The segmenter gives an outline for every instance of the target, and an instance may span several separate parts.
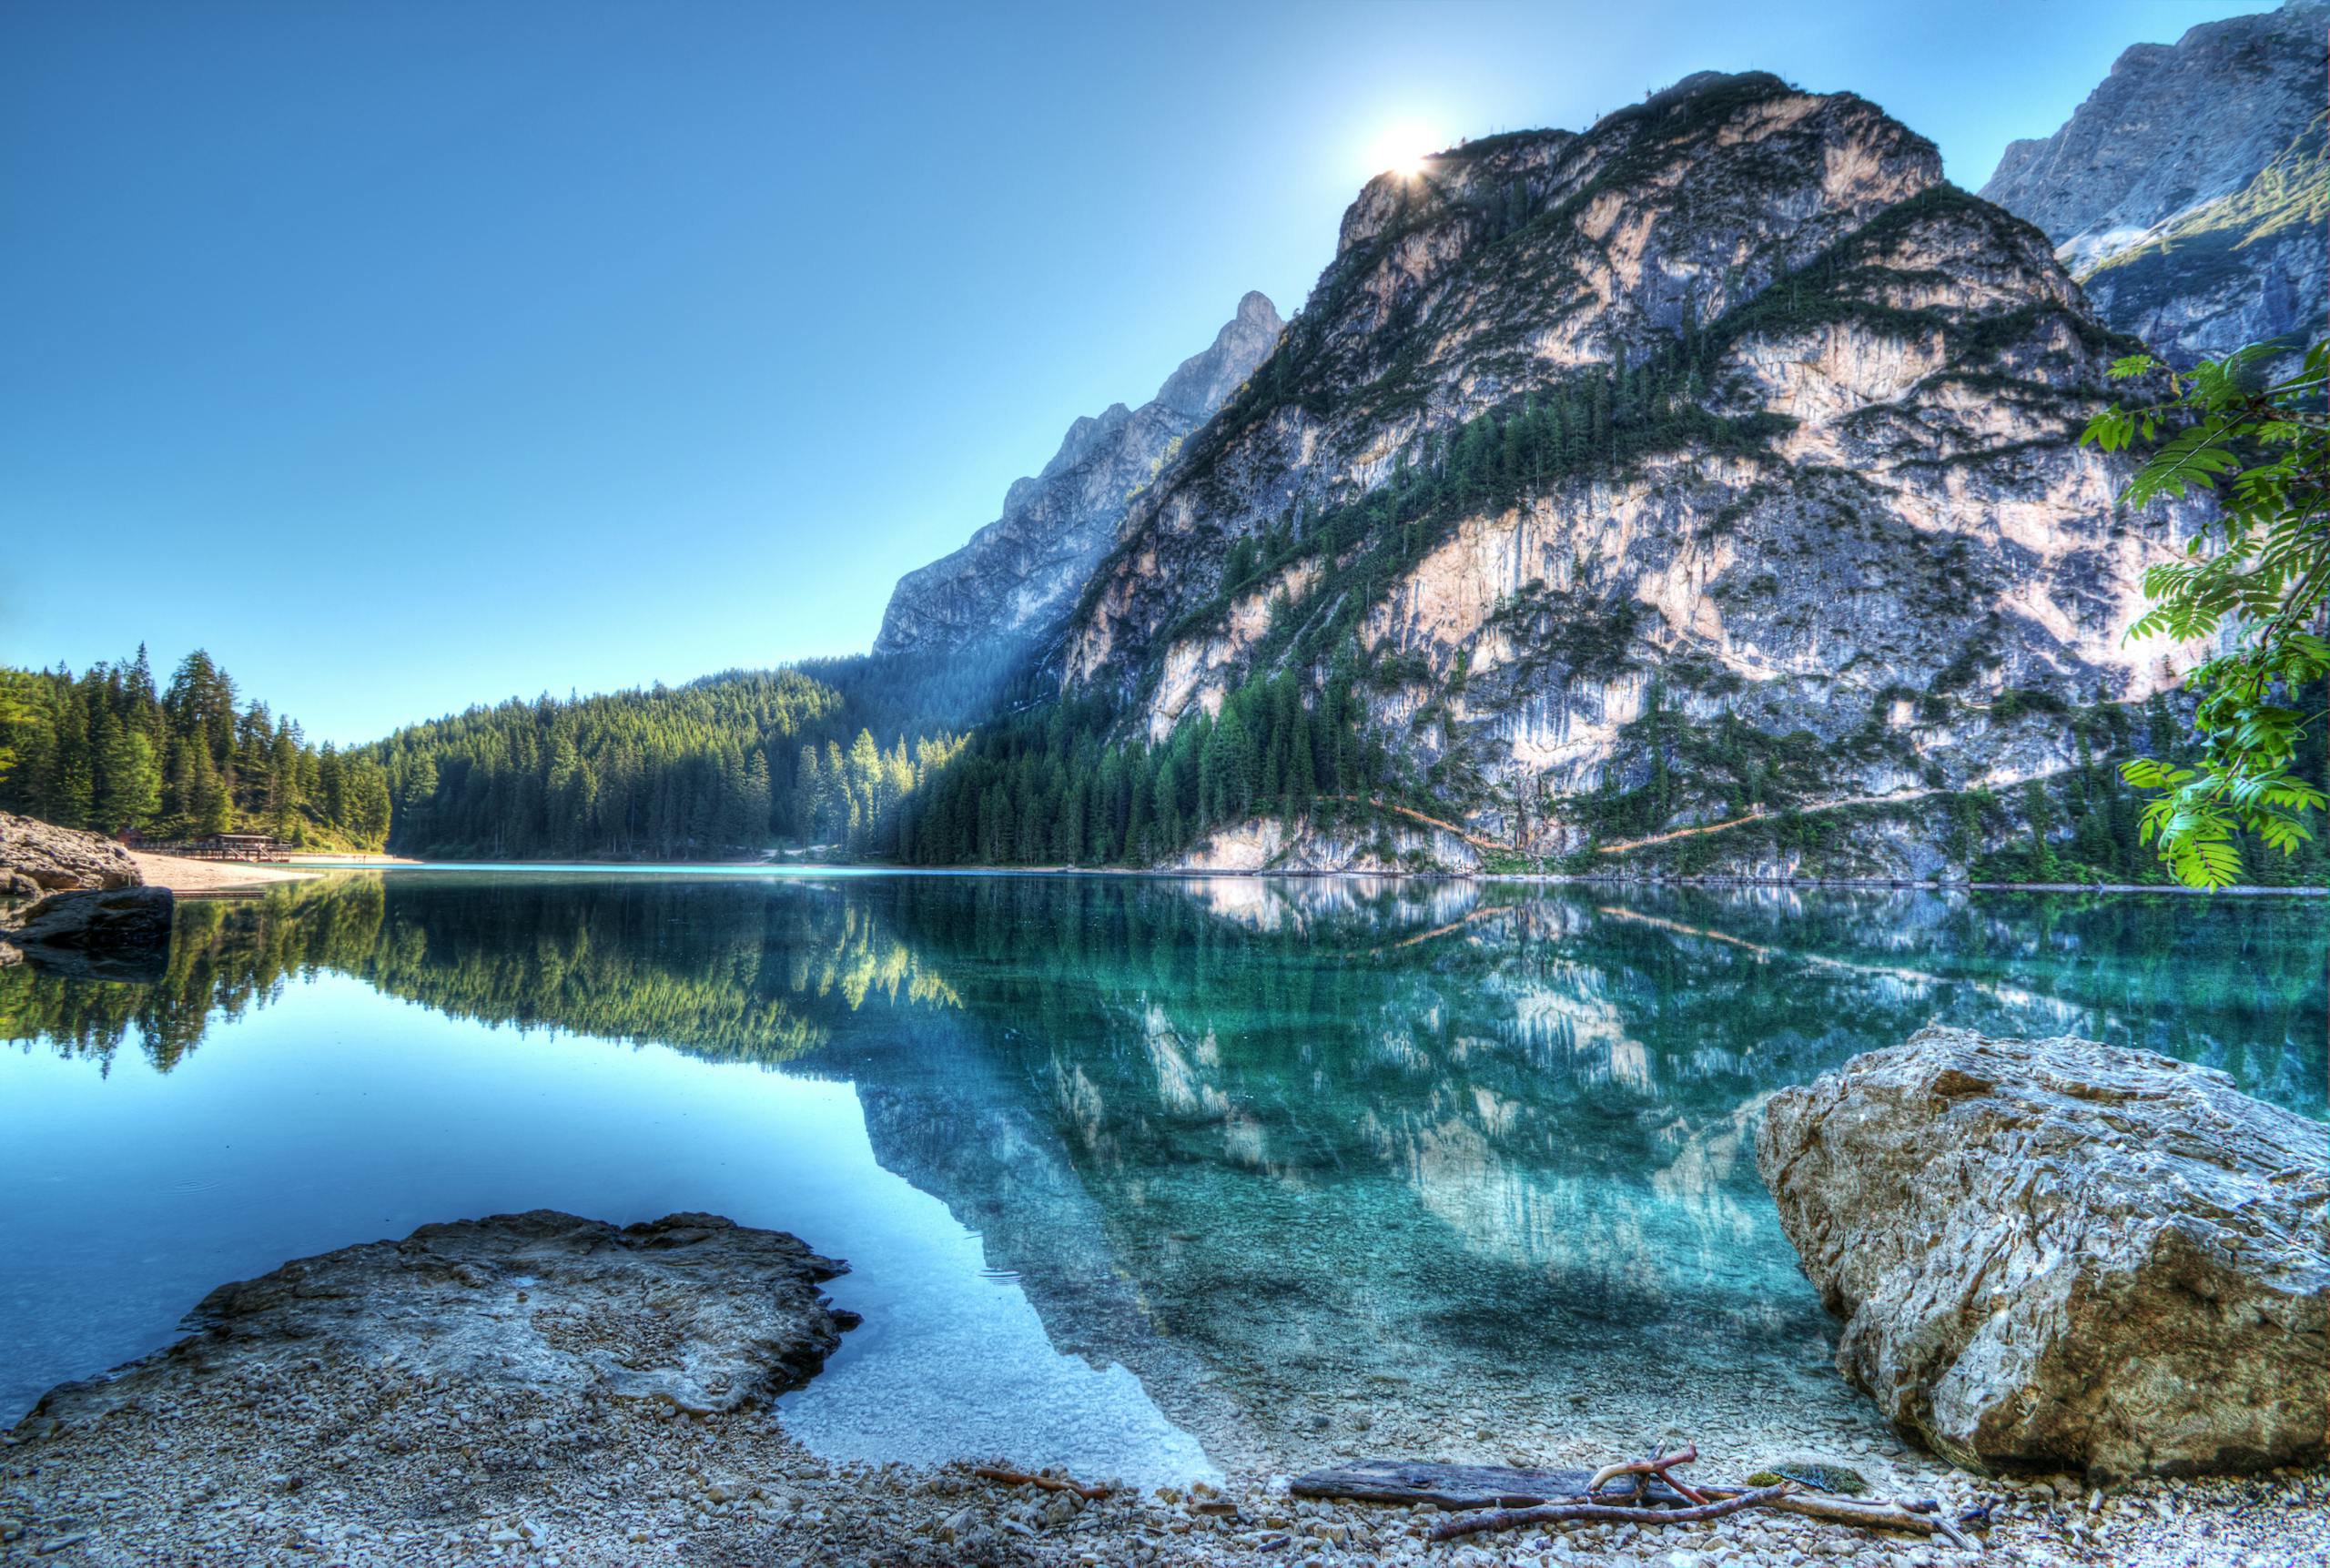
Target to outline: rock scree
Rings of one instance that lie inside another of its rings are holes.
[[[2152,1053],[2076,1039],[1999,1039],[1934,1026],[1770,1099],[1758,1138],[1758,1165],[1807,1274],[1844,1322],[1837,1365],[1902,1429],[1955,1462],[1980,1469],[2081,1469],[2098,1478],[2250,1470],[2321,1461],[2330,1398],[2330,1263],[2324,1228],[2330,1210],[2330,1128],[2242,1094],[2225,1074]]]

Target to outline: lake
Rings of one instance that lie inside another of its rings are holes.
[[[1831,1327],[1797,1267],[1752,1165],[1761,1098],[1937,1020],[2011,1035],[2081,1034],[2212,1064],[2264,1098],[2324,1117],[2327,912],[2321,900],[1609,887],[1355,878],[1298,880],[706,872],[602,868],[399,871],[279,886],[254,898],[181,902],[167,975],[137,986],[0,970],[0,1131],[11,1178],[0,1240],[0,1421],[13,1421],[48,1387],[157,1349],[208,1289],[287,1260],[443,1219],[543,1207],[624,1222],[694,1209],[795,1233],[853,1267],[832,1290],[866,1320],[782,1417],[812,1449],[843,1460],[997,1456],[1150,1483],[1369,1452],[1497,1456],[1522,1433],[1606,1449],[1677,1422],[1874,1444],[1891,1440],[1829,1367]]]

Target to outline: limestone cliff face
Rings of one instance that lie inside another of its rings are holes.
[[[2051,138],[2012,142],[1980,194],[2044,228],[2106,322],[2149,342],[2180,365],[2295,331],[2320,334],[2330,278],[2323,224],[2330,215],[2330,152],[2325,151],[2324,86],[2330,3],[2291,0],[2276,11],[2194,25],[2174,46],[2142,44],[2124,51],[2104,81]]]
[[[1587,803],[1658,781],[1661,825],[1720,817],[1766,777],[1799,801],[1911,798],[1934,790],[2012,784],[2072,764],[2067,708],[2143,698],[2174,681],[2183,652],[2122,641],[2142,603],[2140,575],[2193,520],[2115,511],[2127,466],[2077,445],[2083,420],[2112,394],[2104,369],[2131,346],[2102,327],[2041,232],[1943,182],[1934,147],[1859,97],[1807,94],[1763,76],[1695,77],[1583,133],[1515,133],[1440,155],[1420,178],[1373,181],[1345,216],[1338,252],[1276,355],[1133,507],[1069,627],[1065,685],[1121,698],[1131,731],[1160,738],[1251,676],[1292,671],[1313,694],[1355,672],[1367,726],[1410,784],[1474,836],[1540,855],[1578,847]],[[1391,538],[1403,494],[1439,497]]]
[[[892,594],[874,650],[878,653],[933,653],[1032,638],[1052,628],[1073,602],[1093,567],[1110,545],[1130,501],[1155,481],[1188,435],[1209,418],[1272,350],[1284,326],[1271,300],[1251,291],[1207,349],[1185,361],[1165,382],[1154,399],[1133,411],[1119,404],[1072,424],[1058,452],[1038,476],[1019,480],[1008,490],[1000,518],[978,531],[963,548],[902,578]]]

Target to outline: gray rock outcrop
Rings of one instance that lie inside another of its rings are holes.
[[[2293,0],[2276,11],[2199,24],[2173,45],[2139,44],[2122,53],[2104,80],[2052,137],[2011,142],[1981,194],[2043,228],[2108,324],[2149,341],[2180,365],[2295,331],[2319,335],[2329,269],[2322,228],[2330,208],[2330,157],[2325,157],[2323,84],[2330,3]]]
[[[57,892],[0,919],[0,953],[12,949],[49,972],[114,980],[157,979],[166,966],[175,904],[173,892],[162,887],[133,886],[96,891]]]
[[[1271,353],[1284,325],[1269,298],[1251,291],[1206,350],[1182,362],[1150,401],[1130,411],[1121,403],[1076,421],[1043,472],[1010,486],[999,519],[979,530],[963,548],[900,579],[886,612],[874,651],[885,654],[954,652],[975,647],[1003,648],[1043,633],[1066,614],[1109,545],[1130,501],[1154,481],[1190,433],[1207,420]]]
[[[1966,1466],[2073,1468],[2108,1476],[2244,1470],[2321,1459],[2330,1393],[2329,1137],[2322,1125],[2242,1095],[2226,1075],[2161,1056],[2077,1039],[2006,1040],[1937,1027],[1771,1098],[1758,1136],[1758,1164],[1807,1273],[1844,1323],[1837,1364],[1904,1430]]]
[[[0,902],[65,890],[93,890],[133,887],[142,885],[143,876],[127,850],[102,835],[57,826],[26,816],[0,812]]]

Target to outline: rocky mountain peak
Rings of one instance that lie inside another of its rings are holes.
[[[2039,229],[1945,183],[1934,145],[1855,95],[1808,93],[1766,74],[1698,76],[1577,132],[1526,131],[1465,144],[1364,187],[1342,220],[1337,253],[1275,351],[1133,505],[1066,629],[1064,685],[1119,703],[1124,733],[1160,744],[1229,710],[1282,712],[1289,683],[1322,723],[1352,723],[1462,857],[1486,845],[1529,856],[1748,809],[1792,768],[1804,799],[1914,800],[1955,788],[2011,784],[2071,764],[2063,715],[2077,705],[2142,699],[2174,679],[2176,651],[2122,642],[2142,604],[2141,572],[2192,518],[2178,512],[2133,527],[2112,507],[2125,466],[2076,442],[2084,418],[2112,394],[2104,369],[2128,344],[2102,328]],[[1307,864],[1295,824],[1273,853]]]
[[[2192,208],[2238,191],[2304,132],[2322,110],[2325,26],[2330,26],[2330,0],[2292,0],[2274,11],[2196,25],[2174,45],[2138,44],[2122,52],[2107,76],[2052,137],[2011,142],[1980,194],[2038,225],[2059,245],[2066,265],[2078,272],[2143,238],[2157,225]]]
[[[1233,318],[1223,325],[1208,349],[1184,361],[1159,389],[1155,401],[1197,422],[1210,416],[1271,351],[1285,326],[1272,302],[1258,290],[1244,295]]]
[[[877,654],[983,652],[1008,657],[1052,629],[1083,588],[1091,569],[1111,543],[1126,508],[1172,461],[1184,439],[1213,414],[1273,350],[1284,328],[1273,303],[1260,292],[1249,292],[1207,349],[1179,365],[1152,400],[1134,410],[1120,403],[1072,422],[1055,455],[1039,474],[1012,483],[998,518],[976,532],[963,548],[902,578],[894,591],[875,644]]]
[[[2323,87],[2330,0],[2291,0],[2278,10],[2196,25],[2173,45],[2140,44],[2122,53],[2109,75],[2051,137],[2011,142],[1981,194],[2044,228],[2107,322],[2146,341],[2181,365],[2259,341],[2319,332],[2321,302],[2330,281],[2321,228],[2330,214],[2330,120],[2325,120]]]

